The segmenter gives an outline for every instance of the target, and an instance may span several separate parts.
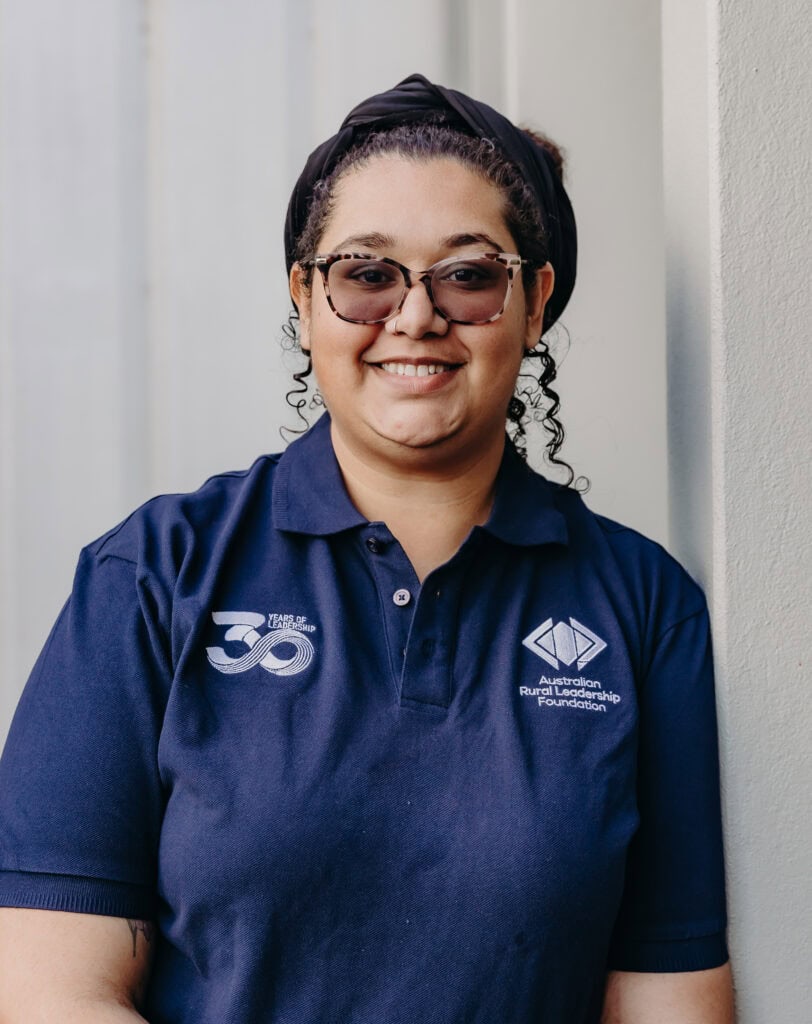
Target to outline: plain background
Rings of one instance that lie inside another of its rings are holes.
[[[279,427],[295,421],[283,398],[298,356],[283,352],[281,326],[289,311],[280,239],[287,195],[309,151],[333,131],[352,104],[416,71],[485,99],[513,118],[546,131],[564,146],[580,238],[579,285],[551,345],[559,357],[566,458],[592,481],[589,504],[665,543],[708,589],[715,629],[733,955],[743,1023],[802,1024],[810,1006],[810,852],[808,656],[810,591],[809,126],[810,23],[803,0],[662,0],[413,0],[407,5],[364,5],[332,0],[0,0],[0,737],[4,733],[25,678],[69,588],[78,549],[155,492],[194,488],[211,473],[247,466],[260,452],[280,449]],[[542,469],[543,436],[530,435],[531,462]]]

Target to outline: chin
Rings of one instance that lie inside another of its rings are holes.
[[[438,422],[410,422],[406,420],[395,423],[379,422],[370,425],[380,439],[402,448],[418,450],[437,447],[457,436],[461,425],[449,421]]]
[[[455,435],[454,431],[418,430],[410,430],[394,431],[382,430],[377,432],[382,439],[402,448],[417,450],[435,448],[452,439]]]

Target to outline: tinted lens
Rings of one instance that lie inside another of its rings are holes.
[[[401,271],[395,266],[376,260],[350,258],[338,260],[329,267],[328,286],[334,307],[340,315],[361,322],[372,322],[384,320],[398,307],[405,289],[405,282]]]
[[[482,257],[444,262],[433,271],[431,282],[432,291],[436,305],[448,319],[472,323],[486,322],[499,313],[503,308],[509,284],[509,270],[502,262]]]
[[[510,283],[510,272],[505,264],[494,259],[474,256],[442,261],[431,272],[430,287],[434,303],[446,319],[467,323],[484,323],[496,317],[504,307]],[[337,260],[330,265],[328,273],[328,286],[333,307],[339,315],[353,321],[373,323],[386,320],[398,310],[406,290],[406,281],[399,267],[381,260],[351,257]]]

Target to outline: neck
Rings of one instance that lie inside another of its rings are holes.
[[[474,526],[483,524],[489,516],[493,503],[496,476],[502,459],[505,439],[501,436],[492,444],[447,461],[437,458],[426,458],[426,452],[414,453],[400,460],[382,461],[363,456],[347,443],[332,423],[332,442],[348,493],[356,507],[368,520],[384,522],[403,547],[421,582],[433,570],[453,556]]]

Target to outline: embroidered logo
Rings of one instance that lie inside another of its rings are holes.
[[[532,652],[543,659],[557,671],[561,664],[569,666],[576,661],[579,671],[607,647],[606,642],[571,616],[568,624],[562,621],[554,625],[552,617],[546,620],[521,641]]]
[[[284,676],[298,674],[309,666],[314,656],[314,647],[306,632],[313,632],[316,627],[308,624],[306,618],[273,613],[267,616],[258,613],[242,611],[223,611],[211,613],[214,624],[229,627],[223,636],[226,641],[243,644],[247,650],[237,658],[230,657],[222,647],[207,647],[206,652],[209,663],[220,672],[226,674],[242,673],[258,665],[269,673]],[[260,633],[259,628],[267,625],[269,631]],[[272,652],[280,648],[281,657]]]

